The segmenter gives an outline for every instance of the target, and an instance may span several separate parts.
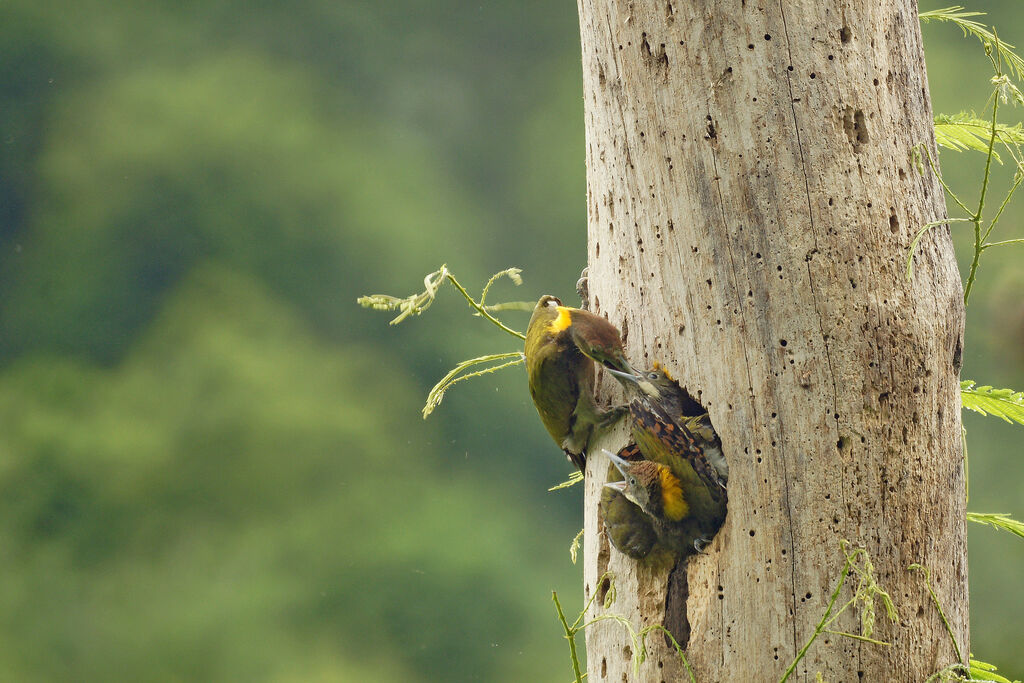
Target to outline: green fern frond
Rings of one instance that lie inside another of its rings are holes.
[[[507,277],[517,286],[522,285],[521,268],[512,267],[494,274],[487,282],[482,292],[479,302],[481,306],[485,306],[486,298],[492,285],[498,280],[503,277]]]
[[[571,560],[573,565],[577,564],[578,555],[581,545],[581,541],[584,535],[585,529],[581,529],[571,542],[569,551]]]
[[[939,114],[935,116],[934,123],[936,142],[939,146],[957,151],[972,150],[987,154],[992,131],[991,122],[978,118],[972,113],[961,112],[954,115]],[[1006,147],[1018,148],[1024,144],[1024,127],[1019,123],[1013,126],[996,123],[996,140]],[[993,150],[993,158],[1002,164],[999,154]]]
[[[389,325],[395,325],[414,315],[418,316],[428,309],[435,299],[439,288],[448,276],[449,272],[445,264],[441,268],[427,275],[424,279],[425,291],[402,298],[380,294],[363,296],[357,299],[357,303],[363,307],[386,311],[399,310],[399,315],[390,321]]]
[[[1001,418],[1007,422],[1015,422],[1024,426],[1024,392],[1015,392],[1010,389],[994,389],[990,386],[975,386],[974,381],[962,381],[961,386],[961,392],[963,407],[985,415],[993,415]]]
[[[971,19],[971,17],[984,16],[985,12],[967,11],[961,6],[952,6],[950,7],[919,13],[919,18],[922,24],[932,20],[952,23],[961,28],[965,36],[970,35],[974,36],[987,46],[996,42],[997,38],[985,25]],[[1024,59],[1014,52],[1014,46],[999,39],[999,49],[1011,71],[1018,80],[1024,75]]]
[[[969,512],[965,515],[969,521],[988,525],[998,529],[1002,529],[1018,536],[1024,539],[1024,523],[1010,518],[1008,515],[1000,513],[978,513]]]

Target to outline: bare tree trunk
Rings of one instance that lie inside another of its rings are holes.
[[[965,512],[958,385],[963,327],[962,289],[947,228],[934,229],[920,244],[913,281],[904,278],[904,258],[918,226],[945,217],[944,198],[935,176],[916,172],[911,149],[920,142],[935,150],[916,1],[910,0],[731,1],[580,0],[587,138],[590,291],[592,308],[622,326],[630,358],[643,365],[659,359],[709,411],[730,464],[728,520],[709,549],[687,563],[689,595],[675,596],[691,631],[685,649],[700,681],[776,681],[814,631],[842,569],[841,538],[868,549],[880,584],[891,593],[901,620],[893,626],[879,612],[875,637],[892,643],[889,648],[827,633],[809,650],[793,680],[862,681],[920,681],[957,658],[921,576],[906,569],[912,562],[925,565],[963,654],[969,653]],[[668,567],[630,560],[610,548],[599,522],[598,503],[607,463],[596,454],[587,462],[585,591],[591,596],[605,570],[614,572],[618,600],[607,611],[596,601],[592,614],[625,615],[637,628],[665,621]],[[651,638],[652,654],[634,678],[628,634],[608,620],[588,629],[589,681],[680,681],[684,669],[660,636]],[[859,634],[859,616],[852,610],[831,628]]]

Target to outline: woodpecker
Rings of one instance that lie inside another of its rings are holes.
[[[551,436],[580,470],[584,471],[587,446],[595,429],[610,425],[627,413],[623,406],[601,411],[596,405],[593,390],[595,372],[592,360],[625,375],[635,374],[625,357],[618,329],[604,318],[584,310],[563,306],[557,297],[545,295],[537,302],[527,330],[524,352],[531,395],[543,423]]]
[[[621,487],[611,485],[617,482],[621,485],[623,478],[613,462],[609,467],[608,480],[609,484],[603,487],[601,493],[600,512],[608,538],[612,544],[622,553],[635,559],[643,558],[649,554],[658,539],[652,520],[642,509],[628,499]],[[619,451],[618,456],[627,462],[638,462],[644,459],[638,447],[631,443]]]
[[[642,379],[638,376],[638,387],[653,400],[659,402],[666,413],[689,431],[722,482],[726,483],[728,479],[728,465],[722,450],[721,440],[713,428],[708,413],[684,391],[664,367],[656,361],[653,368],[642,374]],[[621,381],[622,376],[615,376]]]
[[[669,466],[650,460],[630,461],[605,451],[625,480],[607,483],[605,487],[619,492],[645,514],[656,537],[658,545],[685,557],[695,551],[699,552],[718,530],[724,518],[724,508],[721,516],[705,517],[694,506],[688,489]]]
[[[644,373],[624,373],[615,369],[608,370],[624,387],[631,400],[629,406],[632,419],[632,435],[646,457],[668,465],[673,454],[680,454],[690,461],[694,471],[714,493],[716,498],[723,497],[728,474],[728,465],[722,452],[720,439],[712,427],[707,413],[698,413],[700,407],[659,364],[655,363],[655,368]]]
[[[611,373],[622,383],[630,397],[631,436],[644,461],[637,462],[618,456],[612,458],[613,463],[625,477],[625,481],[606,485],[620,491],[651,518],[660,545],[685,554],[712,538],[725,520],[727,497],[722,472],[726,472],[720,442],[706,415],[686,416],[700,410],[700,406],[687,395],[663,368],[657,365],[649,372],[632,375],[611,369]],[[717,453],[721,463],[717,468],[707,457],[707,449]],[[692,425],[701,435],[697,438],[686,425]]]
[[[727,484],[729,473],[728,464],[722,450],[721,440],[711,424],[709,414],[705,412],[702,414],[690,417],[683,417],[681,423],[693,436],[698,446],[703,452],[706,458],[717,474],[722,484]]]

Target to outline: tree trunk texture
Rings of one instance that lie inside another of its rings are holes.
[[[791,680],[862,681],[920,681],[957,658],[920,573],[908,572],[910,563],[924,564],[964,657],[969,651],[964,477],[958,384],[964,319],[961,283],[947,226],[930,231],[916,254],[913,280],[904,277],[905,256],[919,226],[946,217],[942,190],[931,171],[917,172],[911,148],[923,142],[935,156],[931,109],[915,0],[726,0],[579,0],[587,133],[590,307],[622,327],[629,357],[644,368],[659,359],[710,413],[730,466],[728,520],[705,553],[693,556],[671,581],[665,563],[630,560],[609,546],[597,509],[608,461],[594,448],[587,464],[585,595],[601,592],[589,615],[621,614],[637,628],[666,622],[682,640],[698,681],[777,681],[815,630],[843,568],[842,538],[866,549],[900,616],[891,625],[879,604],[874,637],[892,643],[887,647],[826,633],[812,646]],[[638,677],[632,671],[634,648],[623,626],[606,620],[587,628],[589,681],[684,681],[685,670],[660,633],[653,634]],[[831,629],[860,634],[859,611],[850,609]],[[617,598],[608,609],[599,578],[612,571]],[[601,391],[617,401],[622,395],[606,377]],[[624,442],[624,430],[600,444],[614,450]],[[838,605],[849,599],[854,582],[848,581]]]

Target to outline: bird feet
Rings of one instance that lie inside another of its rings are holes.
[[[702,538],[698,538],[694,540],[693,545],[697,553],[703,554],[706,547],[710,544],[712,539]]]
[[[612,407],[600,414],[597,421],[597,425],[599,429],[607,429],[613,426],[619,421],[629,414],[629,406],[622,405]]]
[[[576,284],[576,291],[581,300],[580,308],[583,310],[589,310],[589,297],[588,274],[588,267],[584,267]]]

